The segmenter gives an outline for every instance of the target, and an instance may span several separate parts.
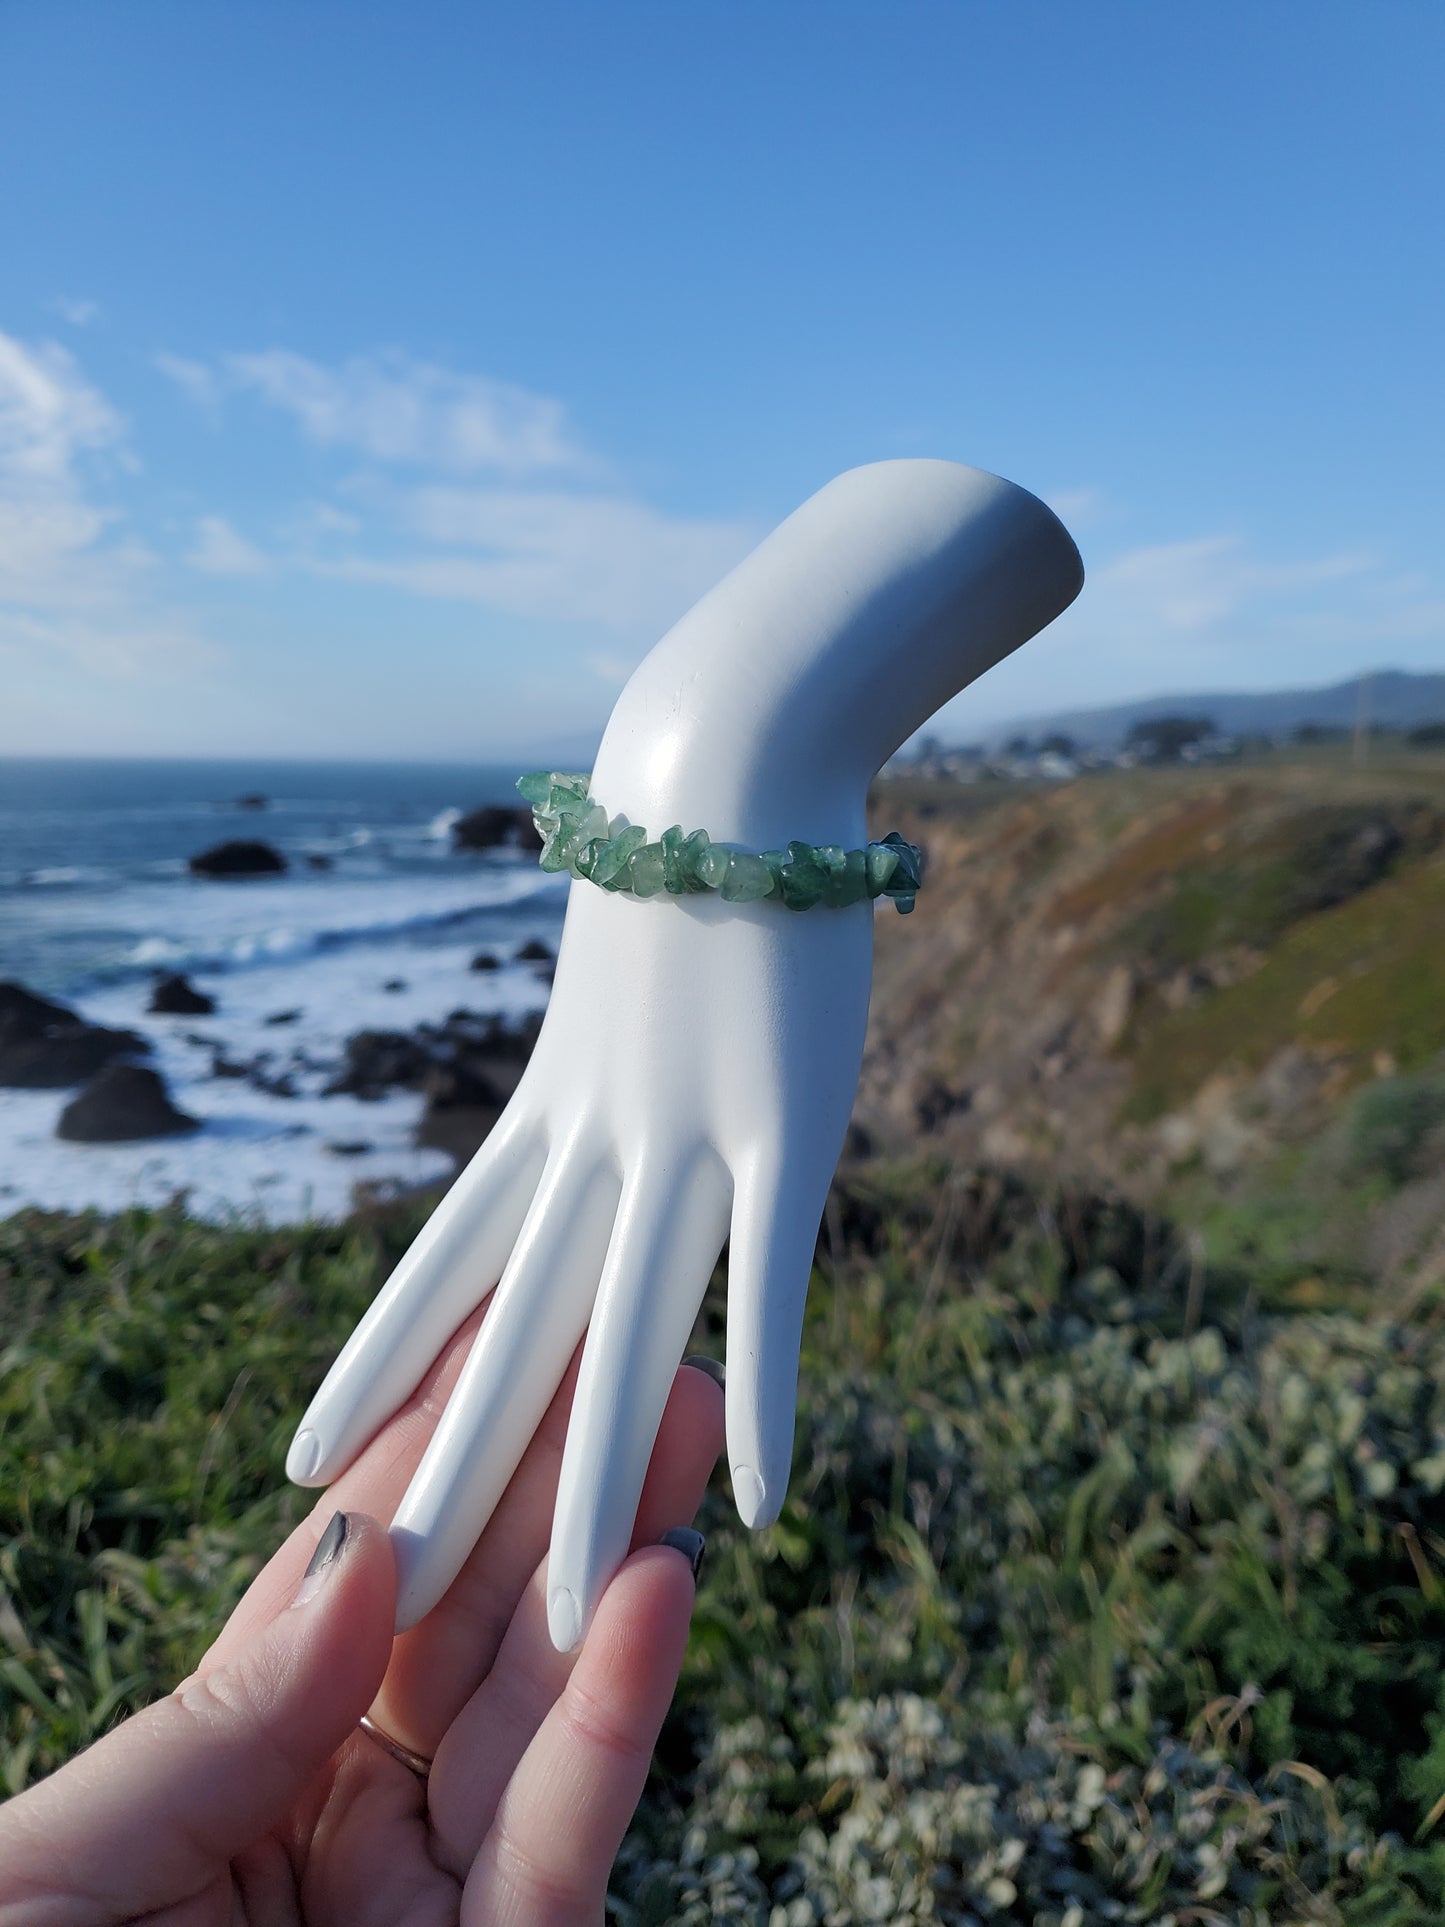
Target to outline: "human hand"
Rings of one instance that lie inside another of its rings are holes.
[[[266,1566],[191,1679],[0,1811],[0,1927],[88,1927],[147,1920],[178,1926],[430,1927],[601,1921],[610,1866],[639,1796],[686,1645],[698,1535],[665,1532],[693,1514],[722,1440],[722,1396],[703,1370],[683,1369],[672,1386],[637,1519],[633,1551],[606,1592],[580,1655],[559,1656],[546,1633],[544,1549],[575,1374],[569,1371],[481,1541],[425,1623],[393,1643],[394,1567],[384,1520],[408,1483],[455,1384],[476,1326],[471,1322],[419,1390]],[[424,1781],[356,1726],[367,1709],[383,1732],[434,1763]],[[306,1577],[318,1549],[332,1556]]]

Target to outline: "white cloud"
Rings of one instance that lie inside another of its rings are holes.
[[[98,676],[129,679],[151,674],[167,677],[209,653],[187,625],[150,609],[146,594],[155,558],[126,534],[116,511],[93,499],[93,471],[98,460],[131,468],[121,417],[84,377],[72,356],[52,342],[29,345],[0,332],[0,645],[24,663],[44,653],[57,655]]]
[[[169,682],[210,668],[221,660],[221,651],[184,623],[107,608],[94,620],[68,612],[7,612],[0,606],[0,640],[23,661],[47,652],[62,659],[89,676],[116,682]]]
[[[292,352],[279,350],[228,356],[223,371],[229,383],[252,392],[294,418],[308,438],[319,445],[354,450],[373,459],[460,474],[486,471],[521,474],[579,467],[582,459],[569,437],[562,404],[505,383],[452,370],[400,354],[354,357],[331,369]]]
[[[1158,630],[1200,631],[1217,627],[1249,608],[1282,596],[1295,597],[1314,588],[1369,572],[1372,558],[1358,553],[1341,553],[1300,562],[1265,562],[1255,559],[1237,536],[1218,536],[1128,550],[1092,573],[1094,607],[1108,605],[1121,623],[1130,628],[1142,621]]]
[[[290,530],[294,538],[301,541],[320,540],[358,535],[364,527],[361,518],[328,502],[320,501],[303,505],[291,519]]]
[[[213,414],[218,408],[221,397],[221,385],[214,371],[203,363],[162,351],[153,357],[153,364],[157,370],[178,386],[194,404]]]
[[[1445,653],[1445,596],[1425,579],[1401,576],[1368,554],[1347,549],[1301,559],[1263,556],[1239,535],[1210,535],[1128,549],[1091,565],[1081,596],[1057,621],[947,708],[944,731],[959,738],[997,722],[1163,694],[1321,685],[1356,674],[1363,662],[1412,668],[1435,668]]]
[[[394,503],[401,529],[428,546],[394,558],[359,554],[314,564],[321,572],[349,579],[383,583],[427,597],[468,601],[525,616],[591,623],[650,641],[747,550],[757,532],[738,522],[676,519],[633,499],[557,492],[533,493],[432,487],[409,492]]]
[[[99,303],[91,299],[80,299],[57,296],[51,305],[61,318],[75,328],[85,328],[101,317]]]
[[[85,382],[72,356],[56,343],[43,343],[31,348],[0,332],[0,487],[66,488],[73,462],[80,453],[116,445],[122,436],[122,420],[99,393]]]
[[[1043,498],[1056,515],[1071,529],[1094,522],[1107,510],[1107,501],[1102,491],[1095,486],[1081,486],[1048,493]]]
[[[594,652],[587,657],[587,666],[599,680],[611,686],[620,688],[627,680],[636,664],[630,659],[622,655],[603,652]]]
[[[225,576],[245,576],[265,573],[270,566],[266,557],[221,516],[205,516],[198,521],[195,545],[187,558],[191,566],[207,573]]]
[[[605,490],[607,467],[573,438],[562,404],[511,385],[395,353],[357,355],[332,368],[280,347],[263,353],[231,354],[212,364],[160,355],[156,365],[201,405],[213,408],[226,393],[251,392],[291,419],[310,442],[373,464],[339,483],[348,507],[318,501],[302,505],[285,521],[287,563],[333,579],[383,584],[420,597],[473,603],[515,615],[600,625],[639,642],[649,641],[746,550],[758,532],[738,522],[674,517],[646,503]],[[263,557],[217,517],[208,517],[191,562],[221,574],[281,565],[283,556]],[[424,471],[419,486],[404,489],[383,473],[388,467]],[[574,482],[565,488],[535,485],[562,472]],[[489,476],[485,487],[451,478]]]

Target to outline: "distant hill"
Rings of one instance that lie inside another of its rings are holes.
[[[1211,692],[1160,696],[1112,706],[1023,717],[989,731],[985,740],[991,746],[1022,734],[1034,739],[1056,733],[1070,736],[1083,747],[1104,747],[1121,741],[1136,722],[1161,715],[1205,715],[1222,734],[1286,735],[1307,722],[1353,728],[1361,678],[1353,678],[1327,687],[1266,692]],[[1406,729],[1427,721],[1445,719],[1445,673],[1416,673],[1384,669],[1366,677],[1369,721]]]
[[[564,736],[554,737],[541,744],[534,743],[514,752],[511,760],[524,762],[532,768],[566,771],[590,771],[594,763],[605,724],[599,722],[594,729],[574,731]]]

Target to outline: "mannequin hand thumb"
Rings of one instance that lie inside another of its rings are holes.
[[[76,1923],[116,1919],[177,1902],[213,1881],[235,1855],[265,1835],[315,1781],[372,1701],[384,1675],[391,1647],[396,1582],[389,1540],[378,1522],[356,1513],[333,1517],[294,1601],[219,1664],[206,1666],[32,1791],[0,1811],[0,1911],[5,1923],[29,1921],[23,1896],[40,1901],[35,1921]]]

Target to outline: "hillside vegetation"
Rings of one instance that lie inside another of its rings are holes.
[[[1245,1262],[1268,1294],[1290,1286],[1318,1293],[1440,1277],[1445,1259],[1445,757],[1415,755],[1355,771],[1342,751],[1214,770],[1141,770],[1023,794],[1004,786],[884,790],[878,807],[929,849],[928,880],[909,926],[881,918],[870,1041],[857,1115],[865,1143],[898,1155],[924,1143],[954,1166],[980,1164],[1111,1187],[1188,1225],[1210,1263]]]
[[[1360,776],[1332,764],[1115,776],[1047,792],[887,794],[889,821],[928,844],[933,865],[913,919],[880,919],[878,995],[857,1127],[828,1211],[806,1323],[794,1482],[781,1522],[762,1536],[739,1529],[722,1479],[704,1506],[709,1548],[686,1671],[646,1798],[614,1876],[619,1921],[878,1922],[1402,1927],[1445,1912],[1445,1278],[1441,1269],[1443,769],[1422,760]],[[0,1222],[0,1770],[17,1790],[181,1674],[306,1499],[277,1480],[299,1404],[422,1217],[421,1204],[331,1229],[214,1229],[174,1213]],[[725,1301],[721,1272],[701,1316],[698,1345],[719,1353]]]

